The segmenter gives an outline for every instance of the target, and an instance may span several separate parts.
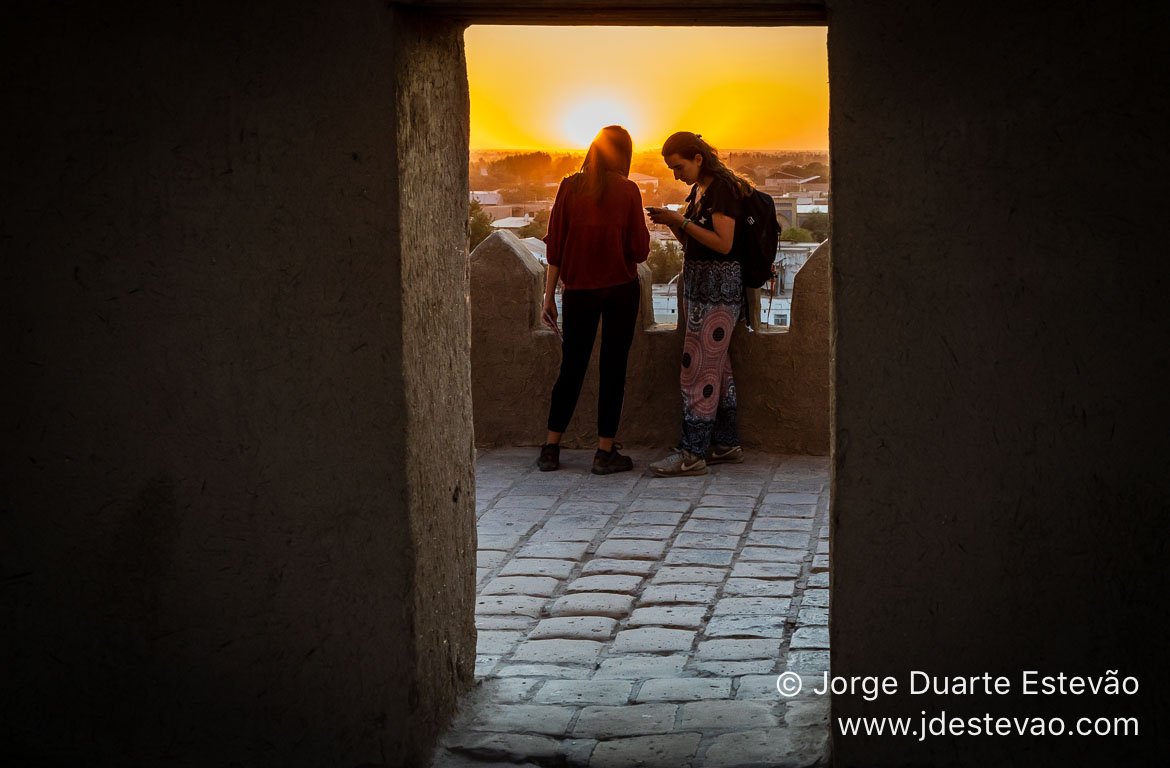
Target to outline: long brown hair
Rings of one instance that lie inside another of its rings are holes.
[[[741,198],[749,196],[753,190],[751,183],[725,166],[718,157],[717,150],[703,139],[700,134],[682,131],[674,133],[664,142],[661,153],[664,158],[675,153],[683,158],[691,159],[698,155],[702,157],[700,175],[724,179],[731,187],[737,196]]]
[[[616,125],[609,125],[600,130],[591,143],[580,170],[579,188],[586,196],[598,202],[604,195],[607,187],[609,173],[617,173],[624,177],[628,177],[632,160],[632,140],[629,133],[623,127]]]

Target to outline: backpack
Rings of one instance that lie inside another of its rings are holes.
[[[759,190],[753,189],[752,194],[741,200],[741,214],[736,223],[733,246],[733,250],[741,264],[744,285],[748,288],[760,288],[773,276],[773,267],[778,246],[780,233],[776,215],[775,203],[771,196]]]

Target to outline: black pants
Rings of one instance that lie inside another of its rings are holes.
[[[623,403],[628,354],[633,339],[640,299],[639,282],[635,280],[626,284],[598,289],[565,290],[562,299],[563,342],[560,372],[552,392],[548,424],[548,431],[563,433],[567,427],[577,403],[592,351],[599,319],[602,323],[599,371],[598,437],[613,438],[617,432]]]

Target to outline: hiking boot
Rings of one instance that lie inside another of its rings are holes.
[[[600,449],[596,450],[591,470],[593,474],[602,475],[631,470],[633,466],[632,458],[619,454],[615,443],[615,448],[608,452]]]
[[[704,459],[684,450],[672,453],[663,459],[650,464],[650,468],[656,475],[663,477],[700,475],[707,474],[707,466]]]
[[[707,453],[706,462],[709,465],[728,463],[742,463],[744,459],[742,448],[738,445],[734,446],[729,446],[716,444],[711,446]]]
[[[559,444],[545,444],[541,449],[538,461],[538,467],[541,472],[557,470],[559,467]]]

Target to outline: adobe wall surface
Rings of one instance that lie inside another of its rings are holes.
[[[449,312],[465,281],[461,241],[466,214],[457,204],[425,222],[437,199],[465,200],[459,183],[431,187],[419,178],[458,160],[466,139],[466,81],[435,81],[434,69],[462,71],[459,31],[430,26],[434,48],[425,50],[416,29],[404,60],[394,44],[404,31],[383,2],[360,2],[314,9],[224,3],[122,15],[112,7],[15,12],[4,56],[12,98],[2,211],[5,255],[0,267],[5,340],[0,471],[4,715],[0,729],[3,751],[50,763],[155,764],[165,755],[189,764],[393,765],[427,749],[471,674],[472,488],[466,312]],[[450,275],[419,281],[420,262],[440,258]],[[444,109],[420,105],[420,94],[433,88]],[[431,458],[440,444],[449,462],[436,472]],[[412,193],[399,199],[398,173],[411,180]],[[445,350],[424,353],[420,338]],[[446,315],[431,312],[441,294]]]
[[[1152,765],[1166,682],[1154,660],[1166,646],[1167,456],[1168,273],[1160,181],[1166,177],[1167,102],[1164,10],[1101,16],[1088,7],[1013,5],[1001,14],[976,5],[884,4],[835,0],[829,3],[833,209],[834,456],[831,637],[833,674],[898,674],[904,686],[912,668],[940,674],[1006,674],[1015,695],[935,698],[835,696],[834,714],[930,714],[1139,715],[1143,738],[1017,738],[835,739],[836,765]],[[1101,676],[1111,669],[1141,678],[1138,697],[1020,696],[1023,669]],[[1111,245],[1093,241],[1084,221],[1145,222]]]
[[[477,445],[539,445],[545,440],[550,395],[561,360],[559,339],[539,322],[544,280],[543,268],[510,232],[490,235],[471,255],[472,337],[472,385]],[[828,244],[818,250],[796,278],[792,324],[788,332],[762,332],[751,335],[740,324],[732,340],[732,361],[739,401],[739,420],[744,446],[788,453],[826,454],[829,434]],[[681,399],[678,382],[683,333],[674,326],[655,326],[649,290],[650,269],[643,264],[641,317],[628,360],[627,383],[618,440],[625,443],[671,447],[681,434]],[[596,440],[599,335],[576,412],[565,434],[565,444],[594,445]]]

